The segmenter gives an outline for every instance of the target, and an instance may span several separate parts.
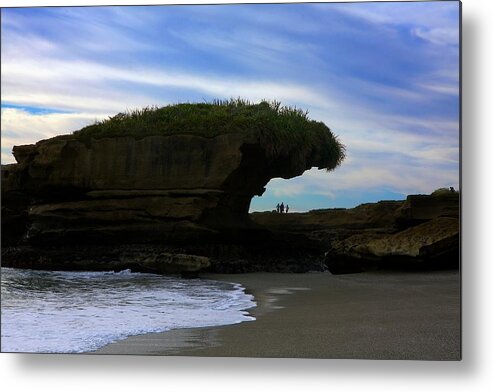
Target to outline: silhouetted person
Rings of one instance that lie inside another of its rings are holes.
[[[286,207],[285,210],[287,214],[289,210],[289,205],[286,204]]]
[[[280,207],[279,202],[276,207],[277,214],[278,213],[280,212]]]
[[[285,204],[281,203],[280,208],[280,212],[283,213],[284,213],[284,205]]]

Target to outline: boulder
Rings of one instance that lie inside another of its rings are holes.
[[[370,233],[357,234],[340,241],[336,241],[327,256],[327,263],[329,270],[337,272],[341,269],[340,265],[345,263],[352,266],[351,269],[395,268],[435,268],[440,267],[455,268],[459,267],[460,239],[458,218],[440,217],[413,227],[392,234]]]
[[[211,265],[209,257],[183,254],[159,253],[158,254],[154,254],[143,257],[140,263],[142,265],[142,269],[155,273],[162,274],[179,274],[183,277],[191,278],[198,276],[199,271],[206,269]]]

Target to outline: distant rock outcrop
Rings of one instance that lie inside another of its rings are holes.
[[[325,264],[332,273],[349,273],[378,268],[455,268],[459,267],[460,241],[460,193],[448,191],[430,195],[409,195],[405,201],[385,201],[365,204],[349,209],[334,209],[318,210],[297,214],[257,213],[252,214],[252,219],[274,231],[302,234],[323,244],[326,250]]]
[[[271,212],[252,213],[251,216],[253,221],[263,226],[275,231],[287,232],[303,234],[310,238],[327,242],[335,238],[344,237],[356,231],[364,230],[385,231],[383,232],[393,231],[396,219],[395,215],[404,202],[402,201],[381,201],[376,203],[366,203],[353,208],[339,208],[314,210],[304,213],[296,213],[282,214]]]
[[[430,195],[410,195],[403,204],[396,212],[396,223],[400,228],[410,227],[437,217],[448,217],[459,218],[460,210],[460,193],[453,191],[444,190],[440,192],[435,192]]]

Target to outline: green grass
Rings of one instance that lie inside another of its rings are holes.
[[[244,133],[260,143],[269,156],[282,156],[293,155],[302,158],[312,153],[317,154],[327,171],[337,167],[345,158],[345,148],[324,123],[310,120],[307,112],[296,108],[283,106],[278,102],[263,101],[255,104],[241,99],[224,100],[217,100],[210,103],[186,103],[157,107],[150,107],[118,114],[114,116],[83,128],[73,134],[76,139],[83,141],[108,137],[131,136],[138,139],[153,135],[168,135],[185,134],[212,137],[228,133]]]

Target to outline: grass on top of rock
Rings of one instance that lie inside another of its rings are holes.
[[[294,107],[283,106],[278,102],[263,101],[255,104],[241,99],[217,100],[210,103],[185,103],[170,105],[163,107],[150,107],[118,114],[114,116],[83,128],[73,134],[78,140],[87,141],[93,138],[132,136],[139,139],[150,135],[170,135],[185,134],[212,137],[227,133],[246,133],[256,139],[270,156],[293,155],[305,156],[313,151],[319,154],[325,168],[330,170],[338,166],[345,158],[345,148],[324,123],[310,120],[307,112]]]

